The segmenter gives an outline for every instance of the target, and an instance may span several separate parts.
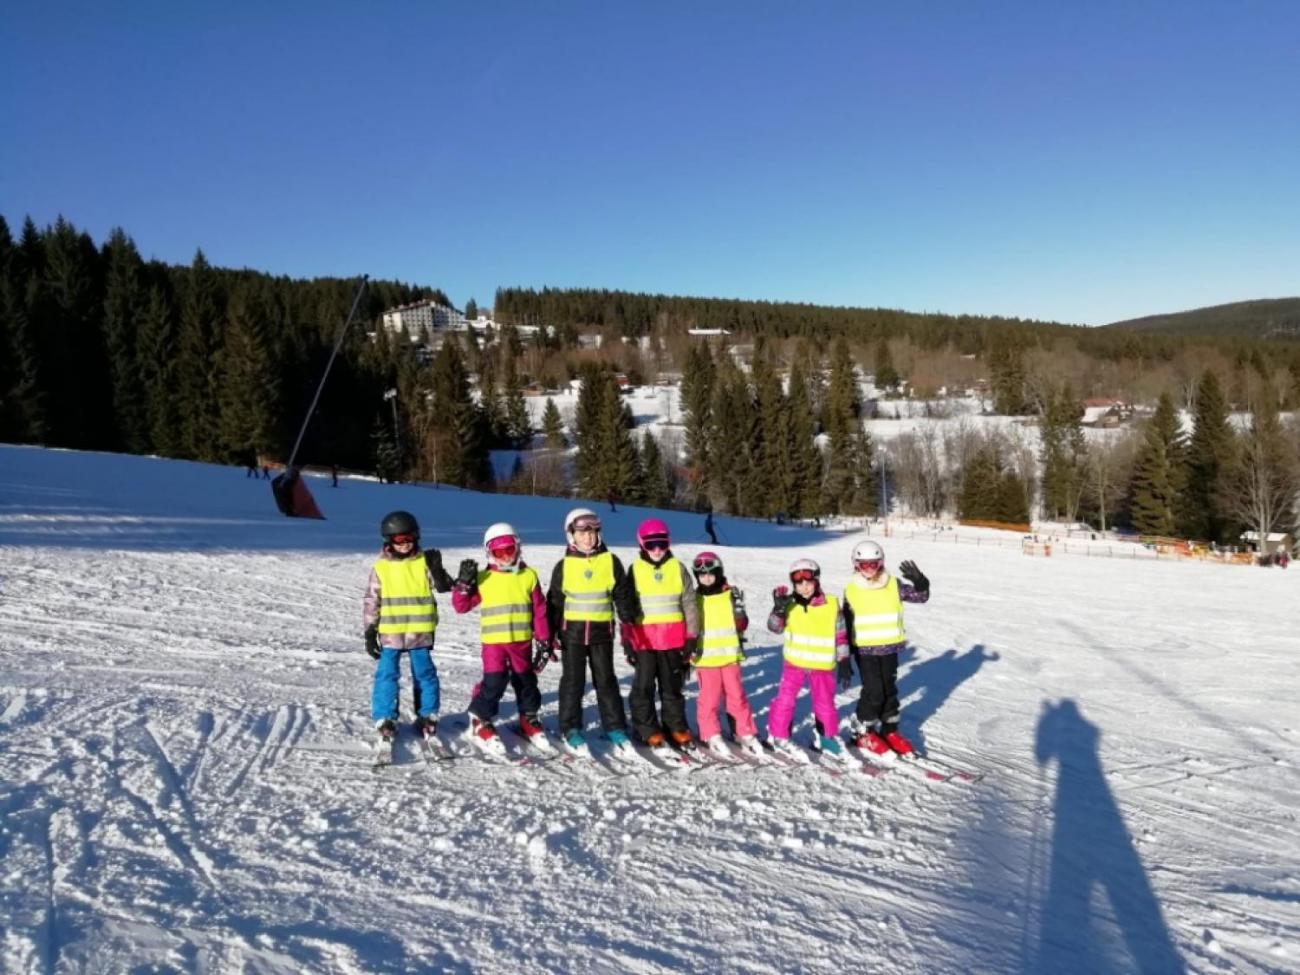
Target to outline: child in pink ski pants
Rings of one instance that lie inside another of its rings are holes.
[[[734,734],[743,746],[755,742],[757,731],[751,708],[743,688],[740,663],[744,658],[741,636],[749,626],[742,593],[727,584],[720,558],[714,552],[701,552],[692,562],[696,583],[695,594],[699,604],[702,632],[692,657],[699,688],[697,703],[697,718],[699,738],[707,744],[721,735],[719,708],[725,701],[726,710],[734,724]]]
[[[767,624],[770,632],[787,634],[782,674],[777,694],[770,707],[768,725],[770,737],[787,740],[790,736],[797,697],[806,680],[811,686],[812,708],[823,737],[834,738],[838,733],[838,719],[835,698],[837,677],[836,662],[848,656],[848,638],[843,616],[835,599],[824,594],[820,586],[820,568],[811,560],[799,560],[791,567],[792,595],[784,585],[773,591],[774,607]]]

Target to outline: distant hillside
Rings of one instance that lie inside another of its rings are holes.
[[[1192,336],[1232,336],[1236,337],[1300,339],[1300,297],[1254,300],[1208,307],[1170,314],[1150,316],[1113,323],[1105,327],[1111,329]]]

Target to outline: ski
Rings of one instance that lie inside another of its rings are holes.
[[[936,781],[953,781],[967,783],[975,783],[984,779],[984,773],[958,766],[930,756],[913,753],[910,757],[899,756],[899,764],[904,767],[911,767],[923,771],[927,778]]]
[[[778,749],[767,740],[762,740],[762,745],[771,757],[784,766],[796,768],[808,768],[814,765],[813,759],[806,749],[796,746],[788,750]]]
[[[559,750],[551,741],[545,732],[535,736],[529,736],[525,734],[517,723],[509,725],[507,730],[518,740],[520,748],[534,760],[542,762],[558,760],[571,761],[572,757]]]
[[[373,745],[373,752],[372,769],[382,769],[395,763],[395,734],[387,736],[378,734]]]
[[[731,740],[729,745],[739,762],[757,767],[772,766],[779,764],[771,755],[771,749],[763,747],[762,740],[758,741],[760,747],[757,753],[749,750],[737,740]]]
[[[436,733],[421,732],[416,735],[423,756],[427,764],[434,766],[441,762],[450,762],[455,760],[456,756],[446,742]]]

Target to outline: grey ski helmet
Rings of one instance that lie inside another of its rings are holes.
[[[420,531],[416,518],[408,512],[399,510],[386,514],[380,523],[381,535],[386,542],[390,542],[393,537],[397,535],[407,534],[414,535],[418,539]]]

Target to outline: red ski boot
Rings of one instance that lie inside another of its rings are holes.
[[[867,729],[855,739],[855,746],[874,755],[880,756],[889,753],[891,747],[873,730]]]
[[[539,737],[543,739],[546,737],[546,733],[537,716],[525,714],[520,716],[519,723],[519,729],[521,733],[527,740],[535,742]]]
[[[898,730],[893,730],[883,736],[885,744],[901,758],[907,759],[915,756],[915,751],[911,743]]]

